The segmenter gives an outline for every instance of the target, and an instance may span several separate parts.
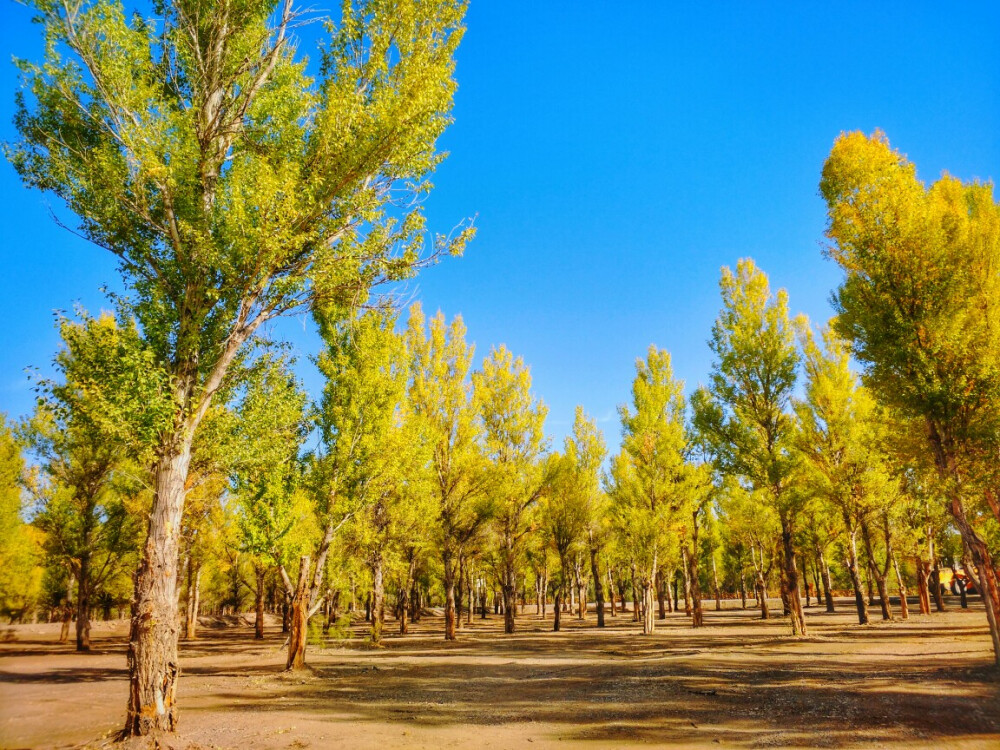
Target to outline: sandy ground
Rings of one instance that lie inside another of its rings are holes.
[[[1000,679],[994,670],[985,616],[976,602],[965,612],[952,603],[948,612],[859,627],[847,600],[841,600],[836,614],[807,609],[808,638],[793,639],[784,620],[758,621],[753,611],[707,609],[705,628],[691,629],[683,615],[669,615],[652,636],[643,637],[629,615],[609,618],[609,627],[599,631],[592,613],[585,623],[568,617],[560,634],[529,613],[518,617],[518,634],[502,635],[502,616],[474,620],[455,643],[443,642],[441,617],[424,617],[407,637],[392,636],[378,649],[364,644],[364,623],[355,624],[355,638],[309,649],[310,674],[283,674],[282,635],[272,626],[263,642],[253,640],[251,627],[206,627],[198,641],[182,644],[181,731],[160,745],[175,748],[466,748],[622,747],[627,746],[787,747],[1000,748]],[[14,641],[0,644],[0,746],[7,748],[104,747],[123,721],[127,690],[122,623],[96,623],[93,653],[76,654],[70,645],[57,643],[58,625],[26,625],[13,628]]]

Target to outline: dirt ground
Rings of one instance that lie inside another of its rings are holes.
[[[355,623],[354,638],[309,648],[310,674],[285,675],[280,628],[271,626],[264,641],[255,641],[246,625],[205,627],[198,641],[182,644],[181,731],[161,746],[176,748],[446,748],[682,746],[787,747],[1000,748],[1000,680],[994,670],[985,616],[977,602],[963,612],[954,601],[947,612],[860,627],[847,599],[831,616],[815,607],[807,610],[808,638],[792,639],[785,620],[758,621],[756,612],[730,608],[718,613],[708,601],[705,628],[691,629],[683,615],[668,615],[652,636],[643,637],[629,615],[608,618],[609,627],[599,631],[592,613],[584,623],[567,616],[560,634],[530,612],[518,617],[518,634],[502,635],[502,616],[474,620],[453,644],[442,641],[443,618],[425,616],[406,637],[390,636],[382,649],[364,643],[364,623]],[[0,746],[5,748],[104,747],[123,722],[127,690],[124,649],[125,623],[95,623],[94,652],[77,655],[70,644],[57,644],[58,625],[22,625],[7,631],[15,640],[0,644]]]

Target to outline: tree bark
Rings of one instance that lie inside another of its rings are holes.
[[[929,588],[929,580],[931,572],[929,563],[919,557],[916,564],[917,570],[917,578],[918,594],[920,614],[925,615],[929,615],[931,611]]]
[[[864,625],[869,624],[869,617],[867,605],[864,595],[858,566],[856,537],[857,529],[849,529],[848,533],[847,558],[846,562],[854,591],[859,624]]]
[[[123,736],[145,736],[157,731],[173,732],[177,722],[176,690],[180,669],[177,650],[179,632],[178,623],[177,571],[186,481],[191,457],[191,436],[178,437],[179,444],[160,458],[155,469],[155,489],[147,536],[141,561],[136,571],[127,659],[129,674],[129,695]]]
[[[711,556],[713,586],[715,601],[715,611],[722,611],[720,586],[719,582],[717,569],[717,565],[714,553]]]
[[[445,594],[445,631],[444,636],[445,640],[452,641],[456,639],[455,585],[455,563],[452,551],[446,548],[443,553],[444,580]]]
[[[690,585],[692,627],[701,627],[704,623],[700,579],[698,566],[697,543],[697,535],[691,540],[694,546],[691,552],[687,555],[689,568],[689,577]]]
[[[300,564],[298,578],[291,600],[290,609],[290,628],[286,666],[286,670],[295,671],[306,669],[305,654],[308,630],[309,606],[309,593],[308,580],[310,565],[310,555],[305,555],[300,558]]]
[[[81,652],[89,652],[91,647],[90,640],[90,608],[91,588],[90,553],[88,549],[82,553],[79,560],[79,570],[76,621],[76,651]]]
[[[642,601],[643,611],[642,615],[643,629],[642,631],[644,635],[649,635],[653,633],[655,628],[654,607],[655,568],[648,578],[644,578],[642,582]]]
[[[827,612],[831,613],[835,612],[835,605],[832,590],[832,585],[830,571],[824,555],[821,549],[817,545],[817,562],[819,566]]]
[[[591,544],[590,551],[591,570],[594,583],[596,612],[597,616],[597,624],[599,628],[605,627],[605,612],[602,579],[599,569],[598,560],[598,548]]]
[[[874,578],[879,595],[882,620],[892,620],[893,616],[886,583],[886,575],[889,564],[888,553],[885,563],[885,568],[880,568],[877,563],[869,526],[866,521],[862,521],[861,527],[868,563],[869,575]]]
[[[255,640],[264,640],[264,601],[266,570],[262,565],[256,567],[255,571],[256,575],[255,602]]]
[[[791,522],[787,517],[782,519],[782,541],[784,556],[785,570],[784,581],[790,609],[792,629],[793,635],[806,635],[807,631],[799,591],[799,578],[793,541]]]
[[[890,549],[889,553],[895,574],[896,578],[898,591],[900,599],[901,620],[908,620],[909,615],[907,597],[908,593],[898,560],[894,552]]]
[[[381,643],[385,617],[385,602],[382,553],[376,550],[372,557],[371,564],[373,581],[371,629],[370,634],[371,642],[376,645]]]
[[[682,546],[682,574],[684,586],[684,603],[685,613],[688,617],[692,615],[691,592],[690,564],[688,551],[686,546]]]

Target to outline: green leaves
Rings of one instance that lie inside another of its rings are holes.
[[[702,440],[724,473],[736,475],[755,489],[770,491],[776,503],[789,482],[794,466],[794,459],[789,449],[795,425],[789,411],[799,358],[795,347],[794,330],[788,315],[787,295],[783,290],[772,296],[766,275],[749,259],[739,261],[736,273],[724,268],[720,284],[723,306],[713,329],[709,344],[715,355],[709,388],[696,394],[694,423]]]

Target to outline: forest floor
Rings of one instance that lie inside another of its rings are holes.
[[[254,641],[251,627],[239,624],[205,626],[197,641],[181,643],[180,732],[157,747],[193,749],[461,747],[476,748],[665,745],[689,747],[797,747],[1000,748],[1000,680],[994,670],[985,616],[977,600],[965,611],[949,600],[948,612],[884,622],[858,627],[851,601],[843,599],[834,615],[815,607],[806,610],[809,636],[792,639],[786,619],[761,620],[732,601],[720,613],[706,600],[705,627],[692,630],[683,614],[668,615],[652,636],[643,637],[630,614],[608,617],[608,628],[597,630],[593,612],[585,622],[565,615],[559,634],[530,611],[518,617],[518,633],[502,635],[502,616],[477,617],[451,644],[442,640],[443,618],[425,615],[406,637],[390,635],[380,649],[364,643],[365,623],[355,622],[352,638],[308,648],[309,673],[284,674],[283,638],[273,622],[264,641]],[[58,644],[58,624],[13,626],[0,644],[0,748],[105,747],[122,723],[127,693],[124,647],[126,622],[94,623],[94,651],[77,655],[70,644]]]

